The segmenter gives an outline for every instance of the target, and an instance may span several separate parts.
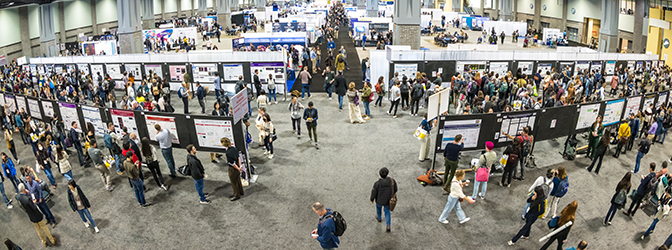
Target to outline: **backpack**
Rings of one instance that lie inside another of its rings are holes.
[[[330,209],[328,210],[332,212],[332,215],[329,215],[325,216],[324,220],[331,219],[333,219],[335,227],[334,235],[338,237],[342,236],[345,231],[347,228],[347,224],[345,220],[339,212]]]
[[[547,224],[548,224],[549,229],[554,229],[558,228],[559,225],[558,224],[560,217],[561,216],[557,216],[555,217],[554,217],[550,220],[549,220]]]
[[[645,154],[647,154],[649,152],[651,143],[646,143],[643,145],[642,146],[640,151]]]
[[[529,154],[531,150],[531,142],[529,136],[528,136],[526,140],[524,136],[523,138],[522,147],[522,155],[525,156],[529,155]]]
[[[112,149],[112,141],[111,137],[109,133],[105,133],[104,135],[104,139],[105,147],[109,149]]]
[[[298,64],[299,58],[298,59],[298,55],[297,53],[293,53],[292,56],[292,61],[297,64]]]
[[[430,169],[424,174],[418,177],[417,180],[425,184],[422,185],[430,184],[428,185],[442,185],[443,183],[443,179],[439,176],[438,175],[436,170],[432,170]]]
[[[469,86],[469,94],[472,95],[476,95],[478,91],[478,87],[476,83],[475,82],[471,82]]]
[[[546,197],[548,197],[550,193],[550,186],[546,181],[546,179],[543,184],[541,186]]]
[[[339,55],[337,59],[337,62],[340,63],[344,63],[344,60],[342,55]]]
[[[658,182],[658,179],[652,177],[647,186],[647,192],[651,192],[656,190]]]
[[[185,176],[191,176],[191,169],[186,165],[182,166],[178,168],[178,173],[179,173]]]
[[[620,208],[626,207],[625,206],[627,198],[627,195],[625,190],[620,190],[616,195],[614,198],[614,203],[618,205],[619,209]]]
[[[409,88],[407,83],[402,83],[404,84],[401,84],[400,88],[400,92],[404,93],[408,93],[409,92]]]
[[[515,83],[514,82],[511,86],[511,95],[515,95],[518,91],[519,87],[519,85]]]
[[[502,93],[506,93],[506,92],[508,89],[508,84],[505,82],[503,82],[499,88],[499,92]]]
[[[569,184],[567,177],[559,182],[556,193],[556,197],[562,197],[567,193]]]
[[[153,95],[158,96],[160,94],[160,90],[159,90],[158,86],[154,86],[153,85],[152,90]]]
[[[178,96],[179,98],[183,98],[183,97],[182,93],[184,89],[184,87],[180,87],[178,91]]]

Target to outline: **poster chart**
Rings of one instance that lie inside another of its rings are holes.
[[[534,68],[534,62],[518,62],[518,68],[521,69],[522,73],[526,75],[531,75],[535,72],[533,72]],[[516,70],[517,72],[517,69]]]
[[[53,118],[55,113],[54,110],[53,105],[51,102],[47,101],[43,101],[42,103],[41,101],[43,111],[45,116],[48,118]]]
[[[602,63],[600,62],[592,62],[591,65],[590,70],[592,71],[601,72],[602,68]]]
[[[537,71],[541,70],[541,75],[544,76],[548,73],[546,72],[552,72],[552,63],[538,63],[537,67]]]
[[[133,111],[127,110],[110,109],[110,113],[112,121],[115,127],[115,132],[120,138],[122,135],[122,127],[126,127],[129,134],[134,133],[138,134],[137,124],[134,115]]]
[[[490,62],[490,67],[489,69],[490,71],[500,75],[501,76],[505,76],[508,71],[508,63],[506,62]]]
[[[180,82],[184,81],[184,77],[183,76],[186,72],[186,66],[184,65],[170,65],[169,67],[170,77],[170,81],[175,82]]]
[[[643,69],[644,65],[644,62],[642,61],[637,61],[636,64],[635,69]]]
[[[22,96],[17,96],[19,97],[15,97],[17,105],[17,109],[20,111],[30,112],[28,110],[28,109],[26,101],[26,98]]]
[[[616,61],[607,61],[605,64],[605,75],[614,75],[616,66]]]
[[[47,65],[46,66],[47,75],[50,76],[51,76],[51,75],[54,71],[54,65],[52,64],[49,64]]]
[[[195,127],[198,139],[198,145],[202,147],[206,147],[223,148],[220,141],[221,138],[225,137],[230,139],[232,143],[232,146],[235,146],[231,121],[227,120],[214,120],[194,119]]]
[[[404,77],[402,76],[405,75],[410,78],[413,78],[418,70],[417,64],[396,64],[395,62],[394,67],[394,72],[392,73],[398,73],[400,79]],[[459,71],[457,72],[461,72],[463,71]]]
[[[81,108],[85,124],[86,123],[91,123],[94,127],[97,136],[104,136],[105,132],[107,129],[103,122],[101,117],[99,108],[87,106],[81,106]]]
[[[652,65],[652,61],[646,61],[646,68],[649,69],[650,69]]]
[[[82,124],[79,124],[80,122],[78,118],[77,106],[74,104],[59,102],[59,108],[61,117],[64,123],[64,126],[67,132],[68,131],[72,128],[72,122],[76,122],[78,126],[76,129],[76,131],[81,133],[82,132],[81,128]]]
[[[574,76],[578,75],[579,72],[584,72],[584,70],[589,69],[591,64],[590,63],[589,61],[577,61],[575,65]]]
[[[649,95],[645,97],[644,103],[642,107],[642,109],[646,109],[646,108],[651,106],[654,103],[655,99],[655,94],[651,95]]]
[[[141,66],[140,64],[125,64],[125,73],[126,71],[129,75],[128,74],[129,78],[131,74],[133,75],[135,79],[142,79],[142,75]]]
[[[28,107],[31,116],[36,119],[41,120],[42,120],[42,115],[40,111],[40,105],[38,100],[28,99]]]
[[[244,89],[235,95],[231,98],[231,103],[233,114],[234,119],[234,123],[236,123],[245,116],[245,114],[249,113],[249,108],[248,103],[247,92],[248,88],[244,88]]]
[[[618,99],[620,100],[607,101],[606,103],[605,112],[603,118],[603,126],[607,126],[619,123],[622,117],[623,109],[626,103],[626,99]]]
[[[253,79],[254,73],[255,70],[259,70],[259,78],[262,84],[267,84],[269,74],[272,75],[275,80],[278,93],[284,93],[284,83],[286,82],[285,75],[285,68],[283,63],[250,63],[250,79]]]
[[[456,135],[461,134],[464,141],[464,148],[473,148],[477,147],[481,126],[481,119],[474,119],[472,120],[446,121],[444,121],[443,128],[439,132],[442,136],[441,150],[444,150],[446,145],[453,142]]]
[[[524,127],[529,126],[534,130],[534,125],[536,118],[536,112],[532,113],[511,115],[503,115],[503,117],[497,120],[501,119],[501,127],[498,136],[499,136],[498,141],[503,142],[512,141],[502,134],[505,133],[509,135],[515,136],[522,133]]]
[[[158,76],[163,78],[162,66],[157,64],[151,64],[153,65],[146,64],[145,67],[145,75],[150,77],[153,76],[153,75],[155,72]]]
[[[155,124],[159,124],[162,129],[168,129],[172,135],[172,143],[179,144],[179,139],[177,135],[177,131],[174,117],[159,116],[149,115],[145,115],[146,123],[148,132],[151,140],[156,141],[156,130],[154,127]]]
[[[66,69],[67,73],[71,73],[71,74],[75,72],[76,70],[76,65],[72,64],[66,64],[65,67],[66,65]]]
[[[217,64],[213,63],[214,64],[192,64],[192,68],[193,78],[194,82],[209,83],[213,83],[216,78],[215,74],[218,73]]]
[[[37,68],[38,73],[41,75],[45,75],[45,69],[44,65],[39,65]]]
[[[242,64],[224,64],[226,65],[222,65],[223,69],[223,75],[224,81],[238,81],[239,77],[244,75],[243,66]]]
[[[474,74],[479,71],[482,76],[486,70],[487,66],[487,62],[485,61],[457,61],[456,64],[456,72],[460,73],[467,72],[470,68],[472,71],[472,75],[476,75]],[[413,77],[417,71],[417,65],[416,67],[416,71],[411,72],[410,78],[414,78]],[[401,76],[401,72],[399,75]]]
[[[104,69],[102,64],[91,64],[91,69],[92,77],[93,81],[98,81],[98,74],[103,77],[105,76]],[[98,83],[96,84],[101,84],[99,83]]]
[[[635,65],[636,62],[634,61],[628,61],[627,64],[627,68],[629,69],[633,69],[634,71]]]
[[[87,64],[77,64],[78,71],[84,73],[84,75],[88,75],[90,74],[89,65]],[[94,77],[95,75],[92,75],[92,79]],[[102,77],[102,72],[101,75]]]
[[[107,70],[107,74],[113,79],[122,79],[123,77],[120,64],[107,64],[106,66]]]
[[[16,104],[14,96],[5,95],[4,98],[6,107],[7,106],[8,111],[15,112],[16,110]]]
[[[658,109],[662,106],[662,104],[667,102],[669,92],[661,92],[658,97],[658,99],[655,106],[657,110]]]
[[[569,68],[570,73],[573,67],[574,63],[572,62],[560,62],[560,73],[561,73]],[[568,75],[572,76],[570,75],[572,74],[568,74]]]
[[[600,102],[595,104],[581,105],[580,107],[579,116],[576,127],[575,129],[578,130],[588,128],[594,123],[599,115],[600,106]]]
[[[53,65],[53,70],[56,75],[61,75],[63,72],[64,74],[63,65]]]

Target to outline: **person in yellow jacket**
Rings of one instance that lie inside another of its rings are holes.
[[[618,145],[615,152],[614,157],[618,158],[624,145],[628,142],[629,138],[631,135],[631,129],[629,125],[629,122],[630,118],[626,118],[619,127],[618,132]]]

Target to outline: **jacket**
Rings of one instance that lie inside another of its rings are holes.
[[[421,98],[424,93],[423,92],[424,90],[422,84],[418,83],[417,83],[413,85],[411,91],[411,96],[413,99],[417,99]]]
[[[336,94],[342,96],[346,94],[347,90],[346,83],[347,85],[345,77],[342,75],[340,75],[335,78],[335,90]]]
[[[300,119],[301,117],[300,111],[303,107],[303,105],[299,102],[297,101],[295,105],[292,101],[288,105],[288,109],[290,112],[290,117],[293,119]]]
[[[383,206],[389,206],[389,201],[397,191],[398,189],[397,183],[390,177],[385,177],[387,178],[382,178],[375,182],[372,189],[371,193],[370,202],[375,200],[376,204]],[[393,182],[394,184],[393,191],[392,186]]]
[[[18,175],[16,173],[15,165],[14,165],[12,160],[8,158],[8,160],[6,163],[2,163],[3,171],[6,177],[9,177],[9,175],[14,176]]]
[[[76,189],[80,200],[85,208],[89,208],[91,207],[89,201],[85,195],[84,195],[79,186],[77,186]],[[77,206],[73,193],[71,192],[73,191],[68,188],[68,201],[70,206],[73,211],[77,211]]]
[[[553,180],[553,188],[551,192],[551,196],[559,197],[560,193],[559,194],[559,189],[561,188],[559,184],[562,180],[558,177],[554,177]],[[565,178],[568,179],[568,177]]]
[[[202,85],[199,85],[196,90],[196,95],[198,99],[199,100],[203,100],[203,99],[205,96],[205,91]]]
[[[339,238],[334,235],[335,231],[335,224],[333,218],[326,219],[327,216],[331,215],[333,216],[331,209],[327,208],[327,213],[320,217],[317,227],[317,234],[319,235],[317,238],[318,242],[320,242],[321,247],[325,249],[330,248],[337,248],[340,243]]]
[[[189,154],[187,156],[187,163],[191,171],[191,175],[195,180],[199,180],[204,178],[204,170],[203,166],[200,161],[196,156]]]
[[[618,139],[620,139],[625,136],[625,137],[629,137],[632,131],[631,131],[630,127],[627,123],[623,123],[619,126],[618,135]]]
[[[33,223],[37,223],[41,222],[44,218],[43,214],[41,212],[38,208],[32,201],[32,200],[28,195],[24,194],[16,194],[15,198],[29,217],[31,222]]]
[[[363,102],[369,102],[372,91],[370,87],[365,86],[362,91],[361,97]]]
[[[637,189],[637,194],[642,196],[651,191],[648,186],[649,186],[651,179],[655,178],[656,173],[654,171],[653,173],[649,173],[645,178],[641,180],[640,184]]]
[[[318,110],[314,108],[309,108],[304,110],[303,119],[306,120],[307,125],[309,123],[307,120],[308,118],[312,118],[312,125],[317,125],[318,114]]]
[[[134,181],[136,181],[139,179],[140,171],[133,162],[126,160],[124,160],[122,164],[123,164],[124,170],[125,175],[129,178]]]

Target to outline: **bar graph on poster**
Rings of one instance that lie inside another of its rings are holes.
[[[233,133],[231,121],[227,120],[214,120],[194,119],[195,127],[198,139],[199,146],[203,147],[207,147],[224,148],[221,144],[220,139],[225,137],[230,139],[232,146],[235,146],[234,143]]]
[[[158,123],[162,129],[168,129],[169,132],[174,135],[172,138],[172,143],[179,144],[179,139],[177,135],[177,131],[174,117],[159,116],[151,115],[145,115],[146,123],[148,132],[151,140],[156,141],[157,131],[154,126]]]
[[[471,120],[447,121],[444,122],[443,127],[439,132],[442,136],[441,150],[445,149],[446,145],[454,141],[456,135],[461,134],[464,140],[464,148],[473,148],[477,147],[478,140],[480,133],[481,123],[481,119],[473,119]],[[446,117],[441,117],[442,120]]]
[[[605,111],[603,119],[603,126],[607,126],[615,124],[621,121],[622,114],[625,103],[625,99],[618,99],[620,100],[607,101],[606,104]]]

